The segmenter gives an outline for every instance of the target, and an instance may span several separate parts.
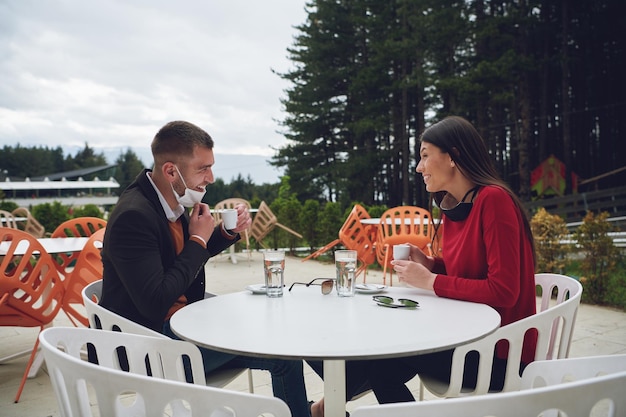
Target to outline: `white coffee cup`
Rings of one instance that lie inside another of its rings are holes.
[[[410,246],[407,244],[400,244],[398,245],[394,245],[393,248],[393,259],[398,260],[408,260],[410,255]]]
[[[234,229],[237,225],[237,210],[235,209],[225,209],[220,213],[222,218],[222,219],[225,229],[230,230]]]

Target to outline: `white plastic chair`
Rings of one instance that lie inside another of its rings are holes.
[[[194,376],[194,384],[181,382],[180,378],[184,375],[182,363],[184,356],[193,361],[202,359],[198,350],[193,344],[183,341],[85,328],[57,327],[47,329],[41,333],[40,340],[50,378],[62,416],[109,416],[113,417],[132,416],[200,416],[258,416],[266,412],[276,417],[287,417],[291,415],[286,404],[277,398],[225,390],[196,383],[202,381],[202,371]],[[98,353],[98,365],[81,359],[81,350],[88,344],[93,345]],[[124,348],[129,360],[130,373],[120,370],[114,360],[120,347]],[[145,375],[147,359],[153,376]],[[173,376],[178,380],[165,379]]]
[[[542,360],[533,362],[527,366],[522,375],[521,386],[522,390],[556,385],[610,374],[626,372],[626,354],[619,355],[608,355],[550,360]],[[546,410],[541,417],[560,417],[558,410]],[[600,416],[601,415],[598,411],[594,416]],[[623,393],[626,394],[626,388]]]
[[[566,358],[569,352],[573,330],[582,292],[582,285],[576,280],[564,275],[547,273],[535,275],[536,286],[541,287],[542,295],[539,311],[534,315],[501,327],[490,335],[471,343],[455,348],[453,356],[450,383],[424,373],[420,375],[420,400],[422,400],[424,386],[434,395],[445,398],[488,393],[491,380],[492,362],[497,342],[501,340],[508,340],[509,346],[508,360],[503,391],[520,390],[521,378],[519,370],[524,337],[528,330],[537,329],[538,336],[535,360]],[[478,352],[480,359],[476,387],[462,387],[465,356],[474,351]],[[557,292],[556,299],[552,298],[554,288]]]
[[[98,280],[86,286],[82,292],[82,296],[90,326],[92,329],[100,329],[155,337],[169,339],[166,335],[159,333],[115,313],[99,305],[97,300],[100,300],[102,292],[102,280]],[[235,368],[231,369],[210,372],[206,377],[206,384],[210,386],[219,387],[224,387],[235,379],[243,372],[248,372],[248,388],[250,393],[254,393],[254,387],[252,375],[252,370],[244,368]],[[199,363],[202,370],[202,359]]]
[[[488,395],[479,395],[457,398],[367,406],[360,407],[351,412],[351,417],[399,417],[414,416],[447,417],[457,416],[470,417],[523,417],[544,415],[548,412],[559,410],[569,417],[582,417],[597,416],[596,411],[608,405],[607,414],[601,414],[610,417],[618,417],[626,415],[626,371],[604,376],[539,388]]]
[[[202,365],[202,356],[197,346],[189,342],[162,337],[147,336],[99,329],[85,328],[76,328],[79,332],[70,327],[52,327],[53,331],[48,333],[45,338],[56,348],[61,348],[67,354],[79,359],[85,358],[87,347],[91,348],[98,365],[113,369],[127,371],[132,373],[178,381],[186,382],[185,372],[183,368],[183,360],[188,361],[190,365],[191,378],[194,384],[205,385],[205,377]]]
[[[621,372],[626,372],[626,354],[616,354],[614,355],[607,355],[561,359],[555,360],[542,360],[533,362],[527,366],[523,373],[521,383],[521,389],[528,389],[554,385]]]

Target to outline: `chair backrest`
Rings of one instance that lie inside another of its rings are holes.
[[[42,332],[40,338],[43,352],[59,408],[63,416],[155,416],[170,415],[175,416],[208,415],[255,416],[268,413],[277,417],[290,416],[288,406],[277,398],[250,394],[204,386],[198,383],[184,383],[183,362],[190,358],[202,360],[196,347],[187,342],[82,328],[50,328]],[[124,348],[134,364],[128,372],[118,370],[116,363],[100,359],[107,356],[114,356],[120,347]],[[80,351],[87,346],[95,346],[100,352],[97,365],[81,359]],[[147,359],[150,364],[150,376],[147,376]],[[87,387],[93,388],[91,398]],[[163,375],[154,372],[164,369]]]
[[[2,227],[0,231],[0,298],[0,325],[7,326],[33,327],[46,325],[52,321],[61,307],[64,291],[63,283],[55,267],[55,262],[35,237],[21,230]]]
[[[382,214],[378,228],[376,243],[376,257],[378,262],[383,268],[383,283],[386,283],[387,269],[389,268],[391,277],[389,283],[392,286],[393,269],[390,264],[393,259],[392,252],[393,245],[399,244],[410,243],[417,246],[424,251],[429,251],[428,246],[431,242],[434,231],[434,225],[428,210],[420,207],[412,206],[399,206],[388,209]]]
[[[15,217],[11,212],[3,210],[0,210],[0,227],[4,227],[16,229],[18,228],[17,224],[15,220]]]
[[[350,413],[352,417],[377,417],[381,416],[392,417],[418,416],[441,417],[457,416],[472,417],[521,417],[545,415],[546,411],[560,410],[569,417],[588,417],[600,407],[608,407],[606,416],[615,417],[626,415],[626,398],[624,386],[626,386],[626,371],[609,375],[540,388],[489,395],[481,395],[458,398],[359,407]]]
[[[18,207],[11,213],[17,218],[21,218],[19,217],[27,218],[22,229],[18,222],[17,227],[32,235],[37,238],[45,237],[45,230],[44,226],[39,223],[32,215],[29,210],[25,207]]]
[[[277,218],[266,203],[262,201],[259,206],[257,213],[255,215],[250,228],[250,234],[257,242],[260,246],[265,247],[262,242],[263,238],[267,236],[275,227],[277,223]]]
[[[384,256],[384,246],[410,242],[424,250],[431,241],[434,231],[434,226],[429,211],[424,208],[413,206],[401,206],[387,209],[381,217],[378,229],[378,241],[384,244],[377,250]]]
[[[70,219],[62,223],[52,232],[51,237],[55,238],[58,237],[88,237],[98,230],[106,227],[107,221],[103,219],[95,217],[78,217],[76,218]]]
[[[101,255],[101,251],[105,228],[98,230],[92,234],[77,258],[74,267],[64,281],[65,287],[65,294],[62,308],[75,326],[78,322],[85,326],[89,326],[89,320],[83,312],[84,306],[82,292],[86,285],[98,280],[102,280],[103,270]]]
[[[233,209],[237,206],[241,204],[245,205],[249,209],[251,208],[251,204],[246,200],[242,198],[229,198],[221,201],[215,204],[214,209],[214,217],[217,223],[221,219],[220,210],[229,209]]]
[[[197,346],[189,342],[162,337],[157,337],[97,329],[68,327],[50,327],[53,331],[41,334],[40,339],[45,339],[54,347],[64,349],[65,353],[79,359],[83,357],[86,349],[90,349],[91,360],[95,360],[98,365],[113,369],[123,370],[133,373],[184,382],[190,379],[194,384],[206,385],[202,362],[202,357]],[[123,350],[125,359],[124,363],[120,363],[120,354]],[[192,366],[188,370],[185,365],[187,361],[191,362]]]
[[[89,237],[98,230],[106,227],[108,221],[95,217],[78,217],[66,221],[62,223],[52,232],[51,238],[74,237]],[[54,254],[57,261],[57,268],[62,275],[69,275],[68,272],[79,255],[79,252],[73,252],[69,253],[64,253]]]
[[[534,360],[541,360],[567,357],[577,312],[582,294],[582,286],[577,280],[563,275],[553,274],[536,274],[536,285],[542,287],[542,297],[549,298],[554,290],[558,291],[556,301],[560,303],[548,307],[548,300],[546,300],[546,308],[533,315],[501,327],[490,335],[471,343],[454,348],[451,377],[448,385],[428,375],[420,375],[421,381],[433,394],[443,397],[454,397],[465,395],[488,393],[491,380],[492,362],[498,342],[508,340],[508,358],[503,391],[517,390],[521,387],[520,364],[525,336],[529,332],[536,331],[538,336]],[[475,351],[480,355],[477,383],[475,388],[462,387],[465,356]]]
[[[103,307],[98,304],[102,294],[102,279],[91,283],[84,287],[82,294],[83,301],[90,327],[96,329],[141,335],[157,338],[170,339],[165,335],[155,331],[117,314]],[[225,386],[236,378],[242,373],[248,371],[249,387],[250,392],[254,391],[251,371],[241,368],[235,368],[218,371],[213,371],[205,375],[205,383],[210,386],[221,387]],[[202,369],[202,361],[198,366]]]
[[[160,338],[167,338],[167,336],[139,324],[103,307],[98,304],[102,294],[102,280],[98,280],[86,285],[82,291],[82,297],[90,327],[93,329],[99,329],[150,336]]]
[[[262,239],[277,226],[299,238],[303,238],[301,234],[278,222],[277,218],[266,203],[262,201],[259,206],[258,210],[252,222],[250,229],[251,236],[263,247],[265,247],[262,243]]]
[[[343,246],[351,250],[356,250],[358,258],[362,263],[368,265],[375,262],[376,256],[372,239],[371,229],[368,225],[363,225],[360,220],[365,219],[370,217],[366,209],[359,204],[355,204],[348,217],[342,226],[339,232],[339,239]]]
[[[550,335],[550,341],[545,359],[564,358],[568,357],[572,339],[574,326],[580,301],[582,294],[582,286],[577,280],[565,275],[550,273],[539,273],[535,275],[535,283],[536,287],[541,288],[541,301],[537,311],[544,311],[573,298],[577,300],[560,307],[563,312],[563,319],[568,321],[555,320]],[[555,348],[558,348],[555,356]]]
[[[521,390],[554,385],[621,372],[626,372],[626,354],[617,354],[613,355],[607,355],[561,359],[555,360],[544,360],[534,361],[525,368],[522,375],[521,386]]]

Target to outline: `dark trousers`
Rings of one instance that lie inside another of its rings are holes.
[[[443,381],[450,382],[451,364],[453,349],[434,353],[407,357],[365,361],[346,361],[346,402],[362,392],[372,389],[379,403],[390,403],[415,401],[414,397],[405,384],[418,374],[427,374]],[[463,387],[475,387],[477,378],[478,364],[478,355],[474,351],[466,356]],[[503,387],[507,361],[504,359],[494,358],[490,390],[500,391]],[[323,371],[322,362],[316,361],[307,361],[314,371],[323,378]],[[522,365],[520,372],[524,369]]]

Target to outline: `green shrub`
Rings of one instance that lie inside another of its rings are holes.
[[[316,247],[320,244],[319,234],[317,230],[318,220],[320,212],[320,206],[319,201],[311,199],[305,201],[303,208],[299,215],[300,227],[300,231],[307,243],[311,251],[314,252]]]
[[[619,253],[608,233],[611,229],[610,223],[606,221],[609,213],[603,212],[596,216],[592,212],[588,212],[583,221],[582,225],[575,231],[574,236],[584,256],[580,266],[582,276],[580,280],[584,288],[583,300],[599,304],[606,304],[611,275],[615,272]]]
[[[604,303],[605,304],[616,307],[626,310],[626,274],[622,273],[617,273],[611,274],[608,281],[607,290],[605,294]],[[621,265],[623,266],[617,270],[624,271],[625,265]]]
[[[12,211],[19,207],[18,206],[15,202],[11,201],[0,201],[0,210],[3,210],[9,212],[14,212]]]
[[[373,218],[378,218],[382,216],[384,212],[388,209],[388,206],[384,205],[376,205],[368,207],[367,206],[368,214]]]
[[[46,203],[37,205],[31,210],[31,214],[44,226],[45,230],[51,233],[63,222],[70,219],[70,207],[62,205],[59,201],[55,201],[52,203]]]
[[[92,217],[103,218],[103,214],[96,204],[88,204],[82,207],[74,208],[71,212],[73,218],[84,217]]]
[[[324,244],[331,242],[336,239],[337,239],[339,231],[345,221],[340,203],[334,202],[327,202],[323,207],[322,211],[319,218],[319,227],[320,241]]]
[[[561,243],[568,233],[565,221],[557,215],[550,215],[544,208],[540,208],[531,220],[531,227],[535,243],[537,259],[537,272],[544,272],[563,273],[566,264],[567,256],[570,251],[571,246],[566,244]]]

